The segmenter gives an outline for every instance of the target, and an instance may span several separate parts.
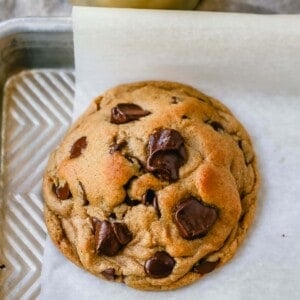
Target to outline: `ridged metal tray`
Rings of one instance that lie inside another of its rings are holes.
[[[0,214],[0,299],[36,299],[40,291],[40,278],[44,245],[46,234],[43,219],[43,203],[41,195],[41,179],[48,157],[49,152],[56,146],[59,140],[70,125],[74,94],[74,61],[71,19],[62,18],[32,18],[11,20],[0,24],[0,85],[1,117],[1,133]]]

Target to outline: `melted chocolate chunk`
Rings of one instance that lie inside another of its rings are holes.
[[[1,264],[0,267],[0,269],[5,269],[7,267],[3,264]]]
[[[127,226],[123,223],[119,223],[115,222],[117,223],[112,223],[112,226],[116,236],[120,244],[123,246],[129,243],[132,239],[132,235]]]
[[[180,133],[175,130],[171,129],[163,129],[156,132],[150,136],[148,145],[148,149],[149,155],[147,161],[147,170],[152,173],[160,179],[172,182],[178,180],[179,176],[179,168],[184,164],[187,159],[187,155],[186,150],[184,145],[184,141]]]
[[[199,201],[195,198],[191,197],[180,204],[176,211],[175,216],[175,221],[181,236],[186,239],[190,240],[205,236],[218,218],[217,210],[216,208],[204,205]]]
[[[148,111],[143,110],[140,106],[134,104],[128,103],[121,103],[111,109],[111,123],[118,124],[122,124],[137,120],[141,118],[150,114],[150,112]]]
[[[59,187],[54,186],[53,188],[58,199],[62,200],[66,200],[71,198],[72,196],[71,192],[70,191],[68,183],[67,182],[63,185],[65,186],[57,186]]]
[[[115,256],[122,247],[129,243],[132,239],[132,235],[125,224],[121,223],[112,223],[108,221],[100,221],[96,218],[92,218],[92,222],[94,230],[96,247],[96,250],[99,255]]]
[[[200,260],[193,268],[193,272],[201,274],[205,274],[213,271],[219,263],[219,260],[215,261],[216,262],[202,261]]]
[[[118,143],[114,143],[114,144],[110,146],[110,154],[112,154],[118,151],[121,151],[127,144],[127,142],[123,140],[124,141],[122,141]]]
[[[71,159],[79,157],[82,154],[82,150],[86,148],[87,146],[87,141],[85,136],[77,140],[73,145],[70,151],[70,157]]]
[[[115,280],[115,269],[111,268],[109,268],[101,272],[101,273],[106,279],[111,281]]]
[[[175,261],[168,253],[161,251],[163,252],[158,252],[154,254],[151,258],[146,261],[144,267],[145,271],[150,277],[157,278],[163,278],[169,276],[172,272],[175,265]]]
[[[120,245],[121,246],[117,238],[110,222],[106,221],[102,221],[100,225],[96,227],[95,235],[96,241],[96,249],[98,254],[100,255],[115,256],[120,249]]]

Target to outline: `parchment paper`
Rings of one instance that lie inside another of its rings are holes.
[[[258,158],[262,177],[256,220],[243,244],[232,261],[193,285],[171,292],[143,292],[134,290],[122,285],[99,280],[66,260],[48,240],[46,247],[43,266],[41,299],[187,299],[209,300],[214,299],[300,299],[300,138],[300,16],[265,16],[192,12],[75,8],[73,12],[77,86],[74,113],[74,120],[86,108],[92,98],[108,88],[120,83],[151,79],[173,80],[190,84],[223,101],[243,123],[252,137]]]

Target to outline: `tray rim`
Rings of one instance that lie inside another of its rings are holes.
[[[10,35],[19,33],[32,32],[68,32],[72,31],[72,21],[71,17],[26,17],[22,18],[16,18],[10,19],[0,22],[0,40]]]
[[[49,33],[64,34],[72,34],[73,31],[72,26],[72,21],[71,17],[27,17],[23,18],[15,18],[3,21],[0,22],[0,43],[16,35],[24,35],[25,37],[29,34],[37,34],[41,35]],[[4,170],[3,165],[3,151],[4,151],[2,143],[4,139],[3,140],[3,135],[4,131],[2,126],[4,126],[3,122],[6,122],[3,118],[3,99],[1,96],[0,103],[1,110],[0,115],[0,123],[1,121],[0,130],[1,128],[0,137],[0,150],[1,154],[0,161],[0,227],[2,227],[4,223],[4,190],[5,188],[3,180],[3,174]],[[5,74],[3,85],[0,86],[1,90],[10,78],[9,74]],[[0,259],[3,254],[2,250],[2,246],[0,244]],[[2,282],[3,278],[0,271],[0,282]],[[20,71],[30,70],[26,68]]]

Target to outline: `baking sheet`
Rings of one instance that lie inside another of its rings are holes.
[[[0,222],[0,265],[4,266],[0,270],[0,299],[17,300],[36,299],[40,292],[40,278],[46,234],[46,229],[43,218],[43,201],[41,195],[41,183],[49,152],[55,147],[71,123],[71,117],[74,98],[74,76],[72,71],[68,70],[42,69],[22,71],[8,80],[4,89],[3,107],[3,115],[1,131],[2,143],[2,151],[1,189],[2,197]]]
[[[119,83],[152,79],[174,80],[190,84],[223,101],[243,123],[252,137],[259,161],[262,178],[262,183],[256,220],[245,242],[231,262],[193,285],[171,292],[142,292],[133,290],[125,286],[100,280],[77,268],[60,255],[49,240],[46,245],[43,264],[41,299],[88,299],[92,298],[107,299],[158,299],[162,298],[175,299],[246,299],[295,299],[300,297],[300,288],[298,282],[300,275],[300,218],[300,202],[296,200],[300,190],[299,168],[300,164],[300,144],[299,140],[300,118],[300,16],[265,16],[187,12],[104,9],[75,8],[73,14],[75,41],[76,73],[77,83],[73,118],[77,117],[93,98],[104,90]]]

